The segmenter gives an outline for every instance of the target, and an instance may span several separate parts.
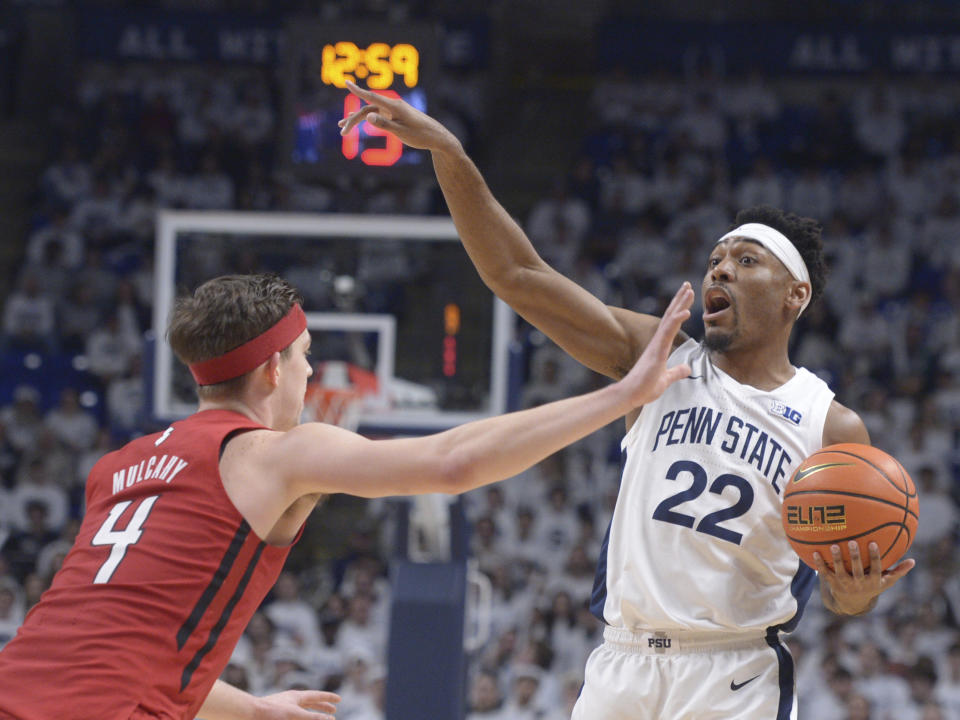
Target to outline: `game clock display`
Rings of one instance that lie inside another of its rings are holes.
[[[364,103],[346,90],[346,82],[351,81],[389,97],[400,97],[418,109],[428,113],[428,87],[436,76],[438,45],[436,30],[429,26],[340,25],[296,23],[289,28],[286,96],[287,156],[294,172],[302,176],[321,178],[356,173],[403,176],[412,173],[431,172],[427,153],[406,147],[392,135],[365,122],[344,136],[340,135],[337,122],[361,107]]]

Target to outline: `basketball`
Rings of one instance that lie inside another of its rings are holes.
[[[877,542],[884,571],[896,563],[911,545],[918,525],[918,495],[912,479],[896,459],[881,450],[868,445],[849,443],[828,446],[807,457],[792,476],[783,495],[782,522],[788,541],[805,564],[814,568],[813,554],[818,551],[828,567],[832,567],[831,544],[840,545],[846,569],[851,572],[848,543],[852,539],[858,543],[865,572],[869,570],[870,558],[868,547],[870,542]]]

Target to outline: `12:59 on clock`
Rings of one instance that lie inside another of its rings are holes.
[[[341,137],[336,122],[359,109],[363,102],[345,90],[348,80],[387,96],[402,98],[421,111],[428,112],[428,86],[436,76],[438,45],[434,30],[423,26],[353,26],[338,28],[325,25],[312,28],[297,27],[291,32],[293,65],[287,75],[287,126],[295,125],[289,156],[295,170],[318,176],[354,171],[369,172],[370,167],[382,168],[387,176],[431,171],[426,153],[406,147],[392,135],[367,123],[362,123]]]

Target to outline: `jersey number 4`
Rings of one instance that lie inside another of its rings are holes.
[[[708,478],[706,470],[697,463],[690,461],[676,461],[668,468],[666,479],[676,481],[682,473],[688,473],[692,478],[693,482],[688,488],[665,499],[658,505],[653,514],[654,519],[690,528],[739,545],[743,535],[719,524],[747,513],[754,500],[754,490],[746,479],[732,474],[724,474],[717,477],[709,487],[709,493],[720,495],[726,487],[732,487],[738,491],[740,499],[733,505],[705,515],[694,528],[696,517],[672,510],[676,507],[698,497],[707,489]]]
[[[94,546],[111,545],[111,551],[107,559],[100,567],[94,580],[94,584],[101,584],[109,582],[125,555],[129,546],[137,543],[141,537],[143,525],[160,495],[145,498],[140,502],[126,526],[123,530],[115,530],[116,523],[133,501],[127,501],[116,503],[90,543]]]

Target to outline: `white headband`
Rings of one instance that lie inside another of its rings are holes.
[[[810,278],[808,270],[799,252],[791,241],[784,235],[772,227],[758,223],[746,223],[731,231],[719,238],[718,243],[733,237],[742,237],[757,241],[781,261],[788,271],[796,280],[810,284]],[[798,314],[798,318],[810,302],[809,294]]]

